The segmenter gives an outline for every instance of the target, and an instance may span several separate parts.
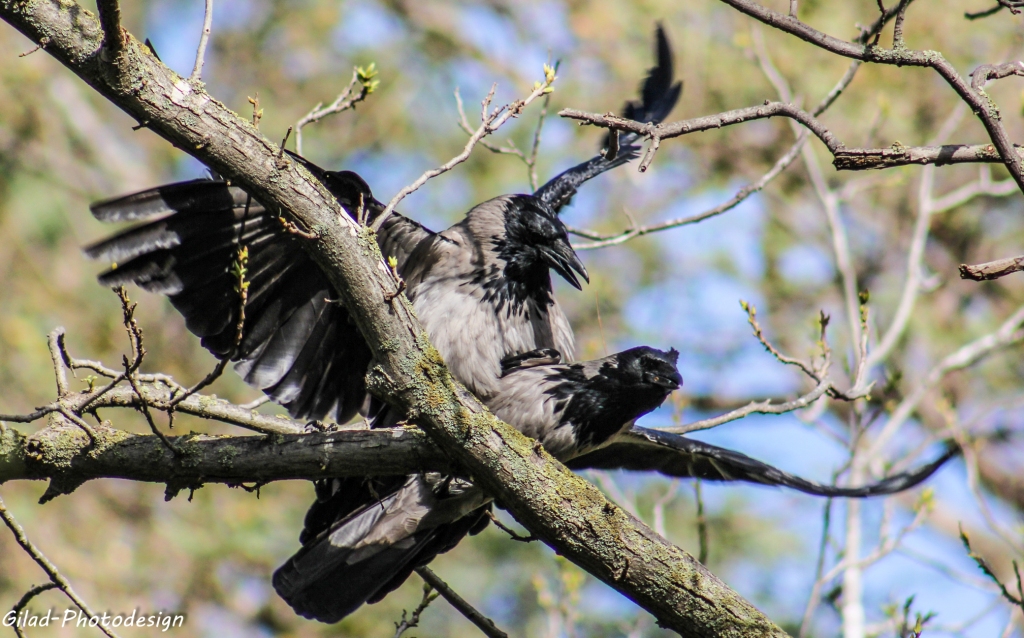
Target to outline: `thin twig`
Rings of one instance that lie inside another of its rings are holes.
[[[814,584],[806,606],[799,630],[797,638],[805,638],[809,631],[814,612],[820,600],[820,590],[825,581],[822,578],[828,545],[831,520],[831,511],[833,500],[830,496],[825,502],[823,515],[822,532],[819,543],[818,557],[816,563]],[[833,475],[832,483],[835,484],[838,475]]]
[[[379,86],[379,80],[376,79],[377,73],[374,63],[370,63],[367,67],[354,67],[351,81],[331,104],[324,108],[322,101],[314,107],[294,125],[295,132],[296,152],[299,156],[303,155],[302,137],[302,129],[307,125],[315,123],[328,116],[352,109],[360,102],[365,100]],[[360,87],[359,92],[353,95],[356,85]]]
[[[702,494],[702,483],[699,477],[694,481],[694,487],[696,506],[696,520],[699,548],[698,561],[702,564],[707,564],[708,554],[708,528],[704,508],[704,504]]]
[[[770,399],[762,401],[753,401],[747,405],[717,417],[702,420],[678,426],[665,427],[660,429],[662,431],[681,434],[713,428],[723,424],[743,418],[752,414],[782,414],[808,407],[828,392],[833,387],[830,379],[826,377],[810,392],[792,401],[776,404]]]
[[[423,585],[423,595],[420,603],[414,610],[411,615],[407,616],[407,612],[403,609],[401,622],[395,622],[396,628],[394,638],[400,638],[407,630],[418,626],[420,617],[422,613],[439,595],[428,582]]]
[[[25,609],[31,600],[40,594],[53,589],[60,589],[56,583],[50,582],[30,588],[14,606],[10,612],[16,620],[13,628],[18,638],[26,638],[26,635],[17,621],[17,618],[21,611]]]
[[[415,569],[416,573],[428,584],[435,589],[447,601],[490,638],[508,638],[507,634],[499,629],[491,620],[479,612],[453,590],[429,568],[425,566]]]
[[[488,509],[487,515],[494,524],[497,527],[508,534],[513,541],[524,542],[532,542],[540,539],[531,534],[527,536],[521,535],[502,523],[492,511]]]
[[[990,16],[1002,10],[1005,6],[998,4],[988,9],[973,13],[969,12],[964,12],[964,17],[969,20],[974,20]]]
[[[545,65],[545,81],[535,83],[534,90],[525,98],[497,108],[487,114],[497,85],[493,84],[490,91],[481,104],[481,125],[470,137],[462,152],[441,166],[427,171],[411,184],[405,187],[395,195],[373,224],[372,229],[378,233],[397,205],[407,196],[417,190],[430,179],[450,170],[467,159],[479,141],[497,130],[510,119],[519,115],[525,107],[538,98],[551,92],[553,83],[556,78],[553,67]]]
[[[76,594],[70,583],[59,571],[55,565],[46,558],[39,549],[35,547],[27,537],[23,529],[6,508],[2,498],[0,498],[0,518],[12,532],[16,541],[29,556],[40,566],[50,579],[52,583],[64,593],[90,620],[96,617],[85,602]],[[110,638],[119,638],[116,634],[100,623],[96,623],[97,628]]]
[[[58,398],[63,398],[69,392],[68,382],[65,365],[65,361],[62,355],[62,349],[59,342],[63,340],[64,328],[59,326],[48,334],[48,347],[55,373]]]
[[[961,278],[976,281],[994,280],[1019,271],[1024,270],[1024,255],[1015,257],[1006,258],[984,263],[971,265],[963,264],[959,265],[959,270]]]
[[[1019,606],[1024,612],[1024,593],[1021,594],[1020,598],[1015,597],[1008,591],[1006,587],[996,575],[983,557],[975,553],[971,548],[969,538],[960,526],[960,538],[968,553],[968,556],[973,559],[983,573],[997,585],[1002,596],[1014,606]],[[1020,572],[1016,559],[1012,563],[1017,580],[1018,592],[1022,589]]]
[[[121,51],[124,45],[124,38],[120,24],[120,11],[118,0],[97,0],[97,6],[99,17],[99,21],[105,37],[104,42],[105,48],[115,55]]]
[[[201,79],[201,75],[205,60],[205,54],[212,26],[213,0],[205,0],[205,10],[203,26],[199,42],[195,59],[194,67],[190,76],[191,82],[199,82]]]
[[[756,317],[757,310],[753,305],[741,300],[740,302],[741,306],[747,315],[749,325],[751,326],[754,335],[766,350],[776,358],[781,363],[797,367],[814,380],[820,382],[821,378],[821,373],[812,366],[798,359],[784,355],[777,349],[764,337],[762,329]]]

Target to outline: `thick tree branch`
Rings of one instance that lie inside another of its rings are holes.
[[[833,166],[838,170],[854,170],[881,169],[917,164],[921,165],[932,164],[938,166],[963,163],[1004,163],[993,144],[953,144],[938,146],[908,147],[895,144],[888,148],[871,149],[867,148],[847,149],[843,148],[834,153]],[[1012,149],[1018,158],[1024,157],[1024,149],[1014,144]]]
[[[975,90],[939,52],[911,50],[903,46],[902,39],[894,43],[892,50],[873,45],[844,41],[819,31],[795,18],[764,7],[751,0],[720,0],[726,4],[763,23],[795,36],[817,47],[835,54],[865,62],[903,66],[914,66],[932,68],[941,76],[977,116],[986,129],[992,142],[1019,188],[1024,192],[1024,162],[1011,143],[1005,129],[1001,124],[999,110],[983,90]],[[901,2],[898,9],[905,10],[907,3]]]
[[[350,430],[322,433],[258,436],[225,436],[198,434],[168,437],[181,456],[173,454],[154,434],[133,434],[104,425],[93,427],[97,440],[93,445],[81,430],[58,415],[52,415],[49,426],[28,436],[9,426],[0,431],[0,482],[25,479],[52,481],[46,499],[70,492],[87,481],[100,478],[118,478],[138,481],[164,483],[171,487],[198,487],[205,483],[263,483],[277,480],[400,474],[434,470],[451,470],[451,461],[418,429]]]
[[[661,141],[687,134],[765,118],[783,116],[797,121],[817,136],[834,156],[836,170],[859,170],[915,164],[947,164],[973,162],[997,162],[1006,165],[1018,187],[1024,192],[1024,154],[1011,142],[1001,122],[998,109],[982,88],[988,80],[1024,74],[1024,63],[1014,62],[997,65],[982,65],[975,70],[972,82],[968,83],[942,55],[934,51],[914,51],[904,47],[901,35],[892,50],[866,44],[863,37],[849,43],[816,30],[791,15],[781,14],[749,0],[721,0],[742,12],[764,23],[796,36],[827,51],[862,62],[933,68],[977,115],[989,134],[992,143],[985,145],[952,145],[932,147],[905,147],[897,143],[889,149],[848,149],[815,116],[785,102],[766,102],[761,106],[748,107],[693,119],[656,125],[634,121],[608,114],[587,113],[573,109],[563,109],[558,115],[585,123],[615,130],[632,132],[650,139],[652,143],[640,165],[641,172],[647,168]],[[901,13],[910,2],[900,2],[898,9]]]
[[[753,606],[723,584],[693,558],[605,499],[599,490],[564,467],[526,437],[496,419],[451,378],[402,295],[392,304],[386,300],[396,285],[381,257],[372,233],[359,227],[309,174],[278,155],[278,144],[265,138],[247,122],[161,64],[147,49],[128,34],[122,54],[109,63],[99,55],[103,35],[93,16],[70,0],[0,0],[0,16],[35,42],[49,38],[46,51],[141,123],[247,190],[264,205],[281,210],[317,236],[303,244],[330,279],[369,344],[376,362],[370,376],[375,391],[417,420],[426,432],[486,490],[505,504],[520,522],[558,551],[652,613],[662,625],[687,636],[781,636],[785,634]]]

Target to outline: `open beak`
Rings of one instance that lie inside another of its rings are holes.
[[[655,375],[650,381],[654,384],[664,388],[669,391],[673,391],[681,387],[683,382],[680,374],[676,373],[675,374],[668,376]]]
[[[583,264],[567,241],[558,241],[553,246],[540,248],[541,253],[545,262],[569,283],[579,290],[583,289],[575,273],[580,275],[589,284],[589,276]]]

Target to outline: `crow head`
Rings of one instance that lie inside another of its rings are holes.
[[[533,196],[520,195],[507,198],[504,213],[504,236],[496,242],[500,255],[506,262],[506,275],[513,279],[523,279],[546,275],[548,268],[553,269],[578,290],[582,288],[576,273],[589,283],[589,275],[570,244],[566,227],[548,205]]]
[[[666,352],[651,347],[641,346],[624,351],[614,356],[618,359],[618,376],[621,382],[628,386],[662,396],[662,400],[671,392],[681,387],[683,380],[676,366],[679,354],[674,348]]]

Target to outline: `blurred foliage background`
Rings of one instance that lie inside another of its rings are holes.
[[[212,95],[246,117],[258,91],[264,132],[274,140],[318,102],[329,102],[348,82],[354,66],[376,62],[381,86],[357,109],[305,128],[304,152],[323,166],[359,171],[384,201],[420,174],[454,156],[464,144],[452,91],[458,86],[471,118],[493,81],[499,104],[526,95],[547,60],[562,61],[549,110],[618,111],[651,64],[653,23],[662,20],[673,42],[684,95],[670,120],[704,115],[778,98],[753,53],[760,42],[802,103],[814,106],[844,74],[849,62],[767,29],[716,2],[506,1],[217,0],[203,81]],[[560,284],[557,291],[577,331],[579,358],[591,358],[641,343],[679,349],[685,385],[674,403],[645,418],[645,426],[692,421],[766,396],[794,397],[813,386],[776,361],[753,339],[738,300],[754,302],[767,335],[783,352],[806,358],[815,350],[817,311],[830,313],[836,375],[842,377],[853,354],[828,222],[800,159],[762,192],[718,218],[583,254],[593,282],[580,293]],[[0,412],[25,412],[52,399],[54,391],[45,334],[63,324],[74,355],[116,363],[127,346],[116,297],[94,281],[102,265],[86,262],[79,248],[112,232],[87,214],[90,201],[203,174],[203,167],[120,112],[42,52],[18,58],[33,45],[5,25],[0,32],[0,263]],[[298,619],[270,588],[270,572],[293,552],[312,488],[301,482],[267,485],[258,495],[214,485],[165,503],[162,487],[110,480],[92,482],[41,507],[42,484],[7,484],[0,491],[13,514],[95,610],[185,611],[189,621],[175,636],[385,636],[421,596],[419,579],[333,627]],[[1006,582],[1024,544],[1024,448],[1012,436],[979,452],[978,473],[955,461],[935,478],[931,514],[891,554],[865,568],[863,601],[870,634],[893,635],[892,610],[915,594],[914,610],[937,612],[925,635],[1020,636],[1022,623],[978,572],[955,537],[959,521]],[[1024,244],[1020,194],[1009,188],[1004,196],[980,196],[933,216],[923,259],[924,285],[905,333],[885,360],[869,372],[878,384],[868,409],[879,415],[868,437],[944,356],[996,327],[1024,301],[1023,275],[983,284],[960,281],[955,266],[1019,254]],[[514,543],[493,527],[434,562],[436,572],[513,636],[655,636],[664,634],[649,615],[539,544]],[[648,173],[623,168],[585,186],[566,215],[568,224],[613,233],[628,227],[630,215],[641,223],[688,215],[713,207],[765,173],[795,139],[788,122],[772,119],[665,141]],[[711,569],[794,634],[799,628],[815,576],[825,503],[807,496],[756,487],[704,485]],[[839,213],[850,242],[859,288],[870,291],[872,344],[891,322],[907,277],[907,258],[924,169],[915,166],[867,174],[836,174],[822,145],[810,141],[829,185],[844,196]],[[822,120],[850,147],[927,144],[957,107],[958,99],[935,73],[922,69],[866,66]],[[1020,348],[1012,348],[942,380],[873,469],[907,458],[954,423],[979,433],[1022,429]],[[847,460],[848,405],[832,401],[804,416],[752,417],[699,435],[817,480],[830,481]],[[909,47],[940,50],[964,76],[977,65],[1022,57],[1021,18],[1006,13],[968,22],[962,12],[987,8],[982,1],[933,0],[910,5],[905,31]],[[478,148],[465,165],[429,183],[402,203],[402,212],[436,229],[458,220],[471,205],[502,193],[529,191],[526,168],[515,158]],[[693,485],[647,477],[594,474],[603,489],[691,553],[698,552]],[[166,64],[187,77],[204,17],[201,0],[125,0],[122,23],[139,39],[149,38]],[[164,299],[132,289],[149,351],[146,367],[194,384],[215,364]],[[538,166],[541,181],[594,154],[602,133],[552,116],[545,123]],[[800,18],[836,36],[850,38],[878,15],[874,1],[802,0]],[[8,609],[44,574],[0,532],[0,610]],[[911,522],[918,494],[864,504],[858,520],[870,555],[887,510],[894,530]],[[440,600],[408,636],[474,636],[477,630]],[[1012,78],[989,86],[1013,140],[1024,140],[1021,82]],[[844,595],[833,578],[805,631],[813,637],[839,634]],[[833,503],[825,570],[843,556],[848,534],[845,503]],[[936,197],[978,179],[978,167],[956,166],[934,171]],[[528,149],[540,109],[532,108],[495,137]],[[986,143],[985,130],[968,114],[950,129],[951,142]],[[241,403],[257,396],[229,373],[211,391]],[[136,414],[108,412],[116,427],[145,431]],[[175,430],[228,431],[226,427],[180,417]],[[67,606],[51,591],[36,599],[34,608]],[[33,635],[73,635],[71,631],[36,630]],[[764,3],[785,12],[788,2],[772,0]]]

